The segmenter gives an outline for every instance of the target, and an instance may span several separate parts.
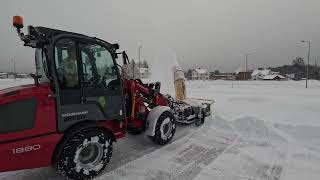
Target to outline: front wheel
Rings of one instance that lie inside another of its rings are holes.
[[[176,127],[176,122],[174,116],[171,112],[167,111],[163,112],[165,113],[162,113],[158,120],[156,124],[155,131],[155,135],[153,136],[147,136],[151,139],[150,140],[157,144],[163,145],[166,144],[171,141],[175,133]]]
[[[61,174],[70,179],[75,180],[83,180],[90,179],[96,176],[104,169],[106,165],[109,161],[112,155],[112,145],[113,141],[110,135],[106,133],[103,129],[99,128],[89,128],[80,131],[70,138],[62,148],[61,152],[58,157],[57,169]]]

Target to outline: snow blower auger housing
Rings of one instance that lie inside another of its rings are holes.
[[[20,16],[14,16],[13,24],[25,46],[35,48],[35,61],[37,73],[32,75],[35,84],[21,86],[0,90],[0,172],[52,166],[67,178],[76,180],[89,179],[99,174],[105,167],[112,156],[113,142],[126,135],[127,130],[136,131],[145,131],[147,135],[153,142],[163,145],[171,141],[175,133],[176,127],[176,122],[174,113],[168,104],[167,100],[160,92],[160,83],[146,86],[140,80],[123,78],[121,69],[116,62],[119,53],[126,57],[125,52],[118,53],[119,44],[112,44],[97,38],[75,33],[42,27],[28,26],[28,35],[21,32],[23,21]]]
[[[211,114],[211,110],[210,106],[215,102],[213,100],[189,98],[184,100],[176,100],[170,96],[168,94],[169,105],[173,111],[177,122],[179,123],[188,124],[195,123],[196,127],[204,123],[205,118],[210,116]]]
[[[175,115],[176,119],[177,122],[186,124],[195,123],[196,127],[204,123],[205,118],[211,115],[211,106],[214,102],[214,100],[204,99],[188,98],[187,95],[185,83],[186,78],[185,77],[184,73],[181,68],[177,65],[173,67],[174,73],[174,81],[176,98],[175,99],[168,95],[167,100],[168,98],[169,104]]]

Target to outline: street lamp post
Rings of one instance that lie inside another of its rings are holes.
[[[13,65],[14,75],[15,81],[16,79],[17,73],[16,68],[16,64],[14,58],[11,59]]]
[[[141,67],[141,61],[140,63],[141,55],[141,50],[142,46],[140,45],[138,49],[138,56],[139,66],[139,70]]]
[[[307,65],[306,72],[307,70],[306,79],[306,88],[308,88],[308,84],[309,74],[309,60],[310,56],[311,42],[309,41],[300,41],[303,43],[308,43],[308,56]]]
[[[245,70],[244,79],[246,79],[246,74],[248,70],[248,56],[250,55],[257,54],[255,53],[248,53],[246,54],[245,55]]]

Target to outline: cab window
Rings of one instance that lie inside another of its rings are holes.
[[[57,72],[59,82],[61,87],[66,88],[72,88],[79,87],[78,65],[77,63],[76,48],[75,43],[73,40],[69,39],[60,39],[62,40],[58,40],[55,46],[55,64]]]
[[[103,87],[107,87],[113,85],[120,85],[117,73],[116,67],[113,60],[112,55],[109,51],[109,50],[102,46],[98,44],[90,43],[80,43],[79,46],[81,54],[82,62],[82,70],[83,78],[86,83],[88,86]]]
[[[42,76],[39,79],[40,82],[49,82],[49,72],[45,50],[43,49],[37,48],[35,53],[36,69],[36,73],[38,76]]]

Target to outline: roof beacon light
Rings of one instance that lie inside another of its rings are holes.
[[[17,28],[18,29],[23,28],[24,24],[23,26],[23,18],[20,16],[13,16],[13,26]]]

